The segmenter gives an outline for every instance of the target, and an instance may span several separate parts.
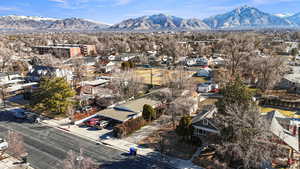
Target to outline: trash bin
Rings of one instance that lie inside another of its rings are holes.
[[[128,154],[135,156],[137,155],[137,149],[133,147],[130,148],[130,153]]]
[[[22,163],[25,164],[27,163],[27,156],[23,156],[25,157],[22,157]]]

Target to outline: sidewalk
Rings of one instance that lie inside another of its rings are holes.
[[[29,166],[28,162],[27,164],[17,164],[21,162],[20,161],[12,157],[10,157],[5,159],[1,161],[0,162],[0,169],[35,169],[30,166]]]
[[[83,138],[87,139],[107,145],[124,152],[129,152],[130,147],[134,147],[137,148],[138,154],[139,155],[145,157],[150,157],[153,159],[162,160],[161,155],[159,152],[152,150],[154,149],[146,148],[142,147],[134,143],[129,142],[123,139],[119,139],[113,138],[108,135],[108,137],[98,137],[100,136],[102,131],[101,130],[93,131],[89,131],[88,132],[86,128],[81,128],[77,126],[73,125],[66,125],[66,121],[65,119],[63,120],[44,120],[43,123],[47,124],[50,126],[55,127],[66,132],[68,132]],[[180,169],[202,169],[191,162],[191,160],[184,160],[167,156],[164,156],[164,161],[170,164],[174,167]],[[144,131],[148,131],[147,127]]]
[[[150,157],[160,160],[162,160],[161,155],[159,152],[152,150],[154,149],[140,147],[139,145],[125,141],[126,140],[116,139],[112,139],[101,140],[103,144],[104,143],[110,145],[126,152],[129,152],[129,148],[131,147],[135,147],[136,148],[139,155],[143,156]],[[184,160],[177,158],[166,156],[164,156],[164,161],[169,163],[174,167],[180,169],[201,169],[201,167],[195,165],[190,161],[192,160]]]

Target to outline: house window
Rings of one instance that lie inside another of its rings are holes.
[[[195,129],[194,131],[194,135],[199,136],[205,136],[206,135],[206,131],[199,129]]]
[[[207,126],[208,124],[208,120],[204,119],[203,121],[203,125]]]

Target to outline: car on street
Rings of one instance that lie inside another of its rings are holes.
[[[8,148],[8,144],[4,139],[0,138],[0,151],[6,150]]]

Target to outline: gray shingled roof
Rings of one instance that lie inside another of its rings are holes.
[[[146,98],[142,98],[140,99],[134,100],[115,107],[115,108],[106,109],[101,111],[97,113],[98,115],[113,119],[118,121],[122,122],[126,121],[134,116],[139,115],[139,113],[141,113],[143,109],[143,106],[146,104],[150,105],[154,107],[158,105],[161,102]]]
[[[269,123],[269,129],[272,133],[278,137],[289,146],[293,148],[295,151],[299,152],[299,145],[298,134],[295,136],[292,135],[291,132],[284,128],[281,124],[282,120],[286,122],[287,121],[282,119],[287,119],[286,117],[277,111],[272,111],[263,116]]]

